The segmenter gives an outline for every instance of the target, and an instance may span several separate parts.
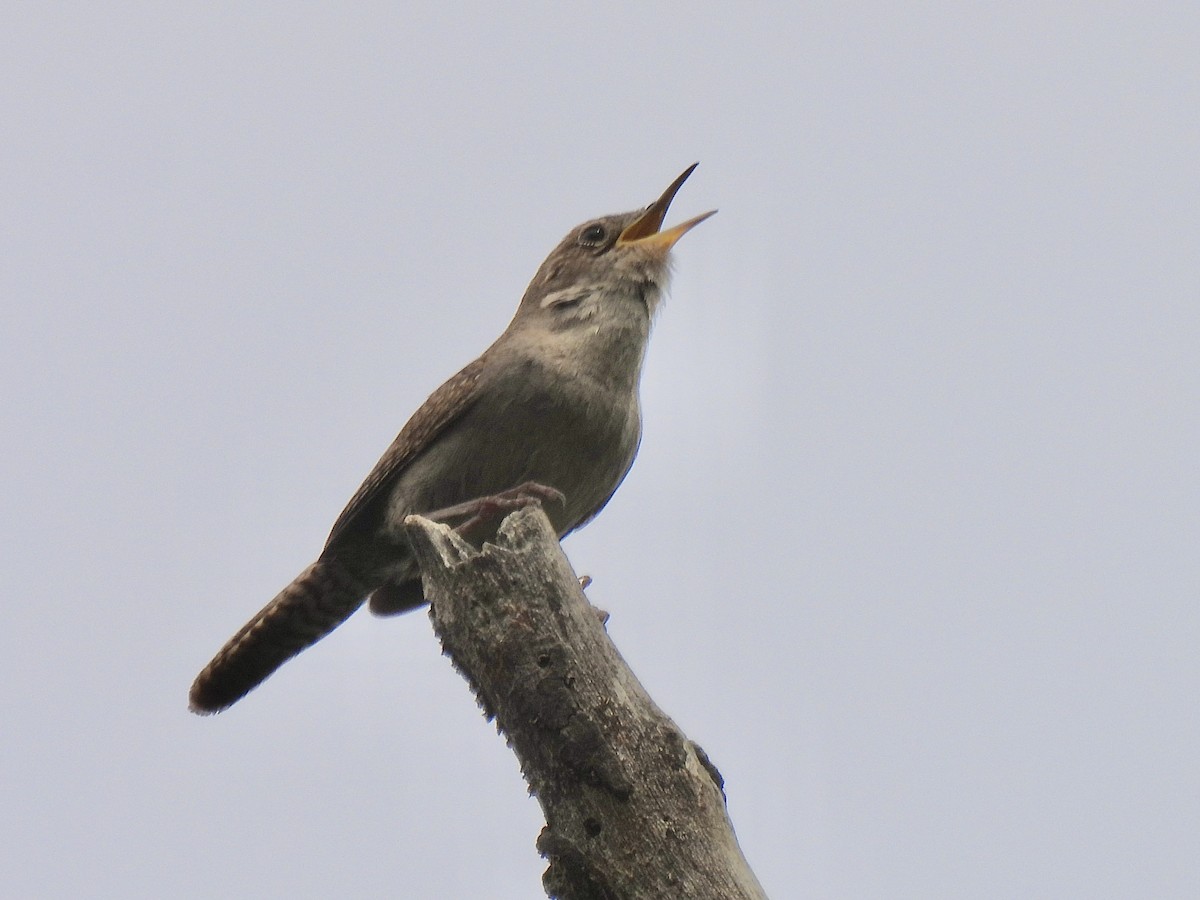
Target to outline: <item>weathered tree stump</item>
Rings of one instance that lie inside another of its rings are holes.
[[[560,900],[659,900],[673,898],[766,898],[738,846],[727,812],[721,777],[705,755],[652,701],[607,636],[603,615],[588,602],[543,511],[535,504],[505,518],[494,541],[479,551],[445,526],[413,515],[405,522],[420,565],[433,623],[447,654],[472,687],[487,716],[494,718],[520,761],[522,771],[547,820],[536,846],[550,864],[542,879],[548,896]]]

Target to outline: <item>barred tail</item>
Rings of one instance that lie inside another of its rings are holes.
[[[322,559],[312,564],[234,635],[196,678],[189,693],[190,709],[199,714],[215,713],[230,706],[263,681],[286,661],[322,638],[348,618],[362,604],[368,590],[334,559]]]

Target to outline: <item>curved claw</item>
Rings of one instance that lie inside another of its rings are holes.
[[[553,502],[565,505],[565,495],[555,488],[531,481],[493,495],[473,499],[453,506],[423,514],[428,519],[444,523],[466,516],[466,520],[455,527],[455,531],[464,537],[485,524],[490,524],[499,516],[525,507],[535,502]]]

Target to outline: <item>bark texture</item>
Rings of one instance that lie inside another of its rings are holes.
[[[433,621],[445,651],[472,687],[487,716],[494,718],[517,756],[530,789],[542,806],[547,824],[536,842],[549,866],[542,879],[548,896],[560,900],[656,900],[663,898],[766,898],[738,846],[727,812],[721,776],[707,758],[652,701],[606,635],[603,614],[588,602],[543,511],[536,504],[507,516],[495,540],[478,551],[445,526],[414,516],[405,522],[420,565]]]

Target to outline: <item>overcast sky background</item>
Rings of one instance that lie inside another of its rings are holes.
[[[0,15],[0,249],[4,610],[0,633],[0,873],[10,897],[540,897],[539,814],[508,751],[440,652],[424,613],[382,621],[362,613],[221,717],[190,716],[186,688],[220,643],[316,556],[338,512],[416,405],[503,329],[541,259],[579,221],[648,204],[687,164],[700,159],[668,222],[720,207],[678,246],[673,291],[656,325],[643,382],[645,434],[638,464],[601,518],[565,543],[614,639],[653,697],[721,768],[742,848],[772,898],[1200,897],[1200,25],[1195,3],[1039,4],[733,4],[353,5],[11,4]]]

